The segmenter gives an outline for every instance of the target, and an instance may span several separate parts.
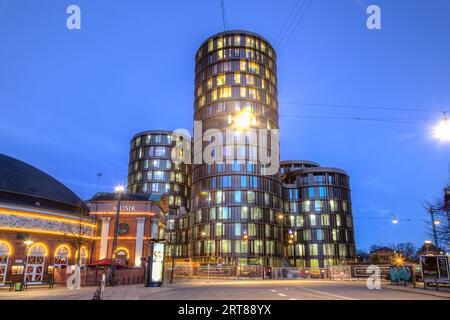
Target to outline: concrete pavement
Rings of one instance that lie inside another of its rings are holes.
[[[104,293],[104,300],[444,300],[450,299],[450,294],[439,296],[425,294],[417,292],[395,290],[384,284],[381,290],[368,290],[364,282],[354,281],[295,280],[235,280],[213,281],[197,280],[195,281],[180,281],[162,288],[146,288],[141,285],[134,285],[111,288],[107,287]],[[52,290],[44,289],[32,289],[22,292],[10,292],[0,289],[0,299],[53,300],[91,300],[97,288],[83,288],[79,290],[70,290],[60,287]]]

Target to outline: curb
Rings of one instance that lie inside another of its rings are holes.
[[[431,291],[426,291],[423,289],[424,291],[416,291],[419,290],[423,290],[421,289],[412,290],[404,287],[398,287],[386,286],[385,289],[395,290],[405,292],[421,294],[426,295],[434,296],[442,298],[450,299],[450,293],[439,293]]]

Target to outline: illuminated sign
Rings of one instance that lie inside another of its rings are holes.
[[[164,269],[164,243],[158,242],[151,242],[151,248],[152,256],[150,257],[149,272],[149,277],[147,281],[147,286],[152,287],[158,286],[162,286]]]

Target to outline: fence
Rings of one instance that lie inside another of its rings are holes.
[[[115,271],[115,276],[118,286],[125,285],[139,284],[144,283],[144,278],[145,274],[144,269],[119,269]],[[104,269],[82,269],[81,272],[81,286],[97,286],[101,280],[103,274],[107,271]],[[66,284],[67,279],[70,275],[66,269],[54,269],[54,278],[55,284]]]
[[[365,279],[372,274],[367,272],[368,265],[358,265],[334,266],[326,268],[315,269],[307,268],[292,268],[280,267],[266,268],[259,266],[194,266],[187,264],[175,266],[173,274],[174,279],[189,279],[193,278],[212,279],[317,279],[340,280]],[[389,266],[380,266],[382,279],[388,279],[389,275]],[[164,279],[169,282],[171,276],[171,265],[166,265]]]

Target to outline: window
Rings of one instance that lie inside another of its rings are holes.
[[[164,147],[156,147],[156,149],[155,156],[160,157],[164,157],[166,153],[166,148]]]
[[[120,222],[118,231],[119,235],[127,235],[129,232],[129,225],[126,223],[121,223]]]
[[[249,71],[255,73],[259,73],[259,65],[257,63],[253,62],[249,62]]]
[[[334,248],[333,244],[324,244],[323,247],[323,252],[324,256],[334,256]]]
[[[310,220],[310,225],[312,226],[316,226],[317,222],[316,224],[316,215],[314,214],[312,214],[309,216]]]
[[[321,212],[322,210],[322,201],[318,200],[314,201],[314,211],[317,212]]]
[[[314,198],[314,193],[315,195],[314,188],[315,187],[309,187],[308,190],[308,197],[310,198]]]
[[[155,171],[154,170],[153,175],[154,180],[161,181],[165,180],[164,179],[164,172],[162,171]]]
[[[240,186],[243,188],[246,188],[247,186],[247,176],[241,176]]]
[[[240,70],[242,71],[246,71],[246,61],[240,61]]]
[[[247,202],[250,204],[254,204],[255,202],[255,192],[253,191],[247,191]]]
[[[219,241],[220,245],[220,252],[223,253],[230,253],[231,251],[231,240],[221,240]]]
[[[235,226],[235,233],[234,231],[235,236],[241,236],[242,234],[241,225],[240,223],[236,223]]]
[[[241,87],[240,90],[240,97],[246,97],[247,95],[246,87]]]
[[[217,82],[217,86],[220,86],[225,84],[226,82],[226,75],[224,74],[220,75],[217,76],[216,84]]]
[[[216,202],[217,204],[221,204],[223,201],[223,192],[221,191],[217,191],[216,196]]]
[[[309,244],[309,252],[310,256],[317,256],[319,255],[318,250],[318,244]]]
[[[329,226],[330,224],[330,222],[329,215],[322,215],[321,218],[321,225],[324,226]]]
[[[324,187],[319,187],[319,197],[321,198],[325,198],[326,196],[326,188]]]
[[[216,236],[218,236],[219,237],[224,235],[224,225],[221,223],[217,223],[216,226]]]
[[[234,76],[234,83],[236,84],[240,84],[241,82],[241,75],[239,73],[235,73]]]
[[[319,241],[323,241],[324,239],[324,233],[322,229],[317,229],[316,232],[317,232],[316,235],[316,240]]]
[[[235,203],[241,203],[241,191],[235,191],[234,197]]]
[[[254,76],[252,75],[246,75],[246,84],[250,85],[254,85],[255,84],[254,80]]]

